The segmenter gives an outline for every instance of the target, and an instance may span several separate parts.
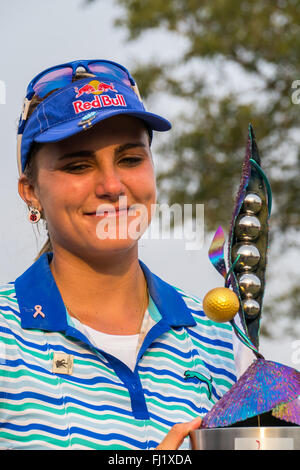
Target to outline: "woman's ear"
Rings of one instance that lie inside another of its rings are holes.
[[[36,193],[36,189],[32,183],[31,183],[26,175],[22,174],[19,179],[18,182],[18,191],[21,198],[23,199],[27,206],[33,207],[41,211],[42,209],[40,202]]]

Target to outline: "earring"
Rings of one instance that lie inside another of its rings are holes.
[[[28,217],[30,222],[33,224],[37,223],[40,219],[41,218],[41,214],[39,210],[35,208],[31,207],[29,207],[29,213]]]

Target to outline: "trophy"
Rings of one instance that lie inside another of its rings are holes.
[[[249,125],[247,145],[240,183],[236,198],[228,239],[227,268],[224,254],[225,236],[221,226],[217,229],[209,250],[209,258],[213,265],[224,278],[224,287],[216,288],[208,292],[203,300],[203,310],[210,319],[217,322],[230,322],[239,340],[254,352],[255,359],[232,387],[212,408],[203,418],[200,429],[191,432],[190,441],[192,450],[285,450],[300,449],[300,372],[290,367],[265,359],[259,351],[259,332],[265,286],[265,274],[267,262],[268,236],[269,229],[268,222],[271,213],[272,201],[272,193],[268,179],[261,167],[261,162],[252,126]],[[235,318],[238,314],[242,328],[236,324]]]

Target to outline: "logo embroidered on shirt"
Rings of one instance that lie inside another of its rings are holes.
[[[213,381],[212,377],[208,378],[203,375],[203,374],[196,372],[187,370],[184,374],[186,380],[189,378],[196,378],[200,381],[206,383],[206,384],[208,388],[208,397],[210,401],[212,394],[212,381]]]
[[[74,358],[73,355],[69,355],[64,353],[54,353],[53,357],[52,372],[53,373],[57,373],[71,375],[73,371],[73,362]]]

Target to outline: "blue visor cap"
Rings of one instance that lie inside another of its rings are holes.
[[[45,143],[61,141],[84,130],[105,119],[122,114],[133,116],[144,121],[149,130],[166,131],[171,128],[170,122],[161,116],[147,112],[142,102],[134,90],[127,85],[119,81],[104,82],[93,78],[86,78],[74,82],[70,85],[53,93],[40,103],[29,118],[24,130],[21,147],[21,163],[23,172],[26,165],[32,142]]]

